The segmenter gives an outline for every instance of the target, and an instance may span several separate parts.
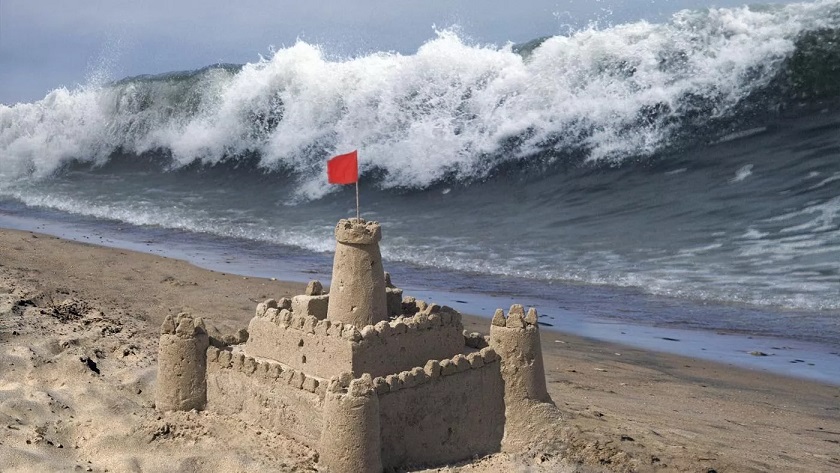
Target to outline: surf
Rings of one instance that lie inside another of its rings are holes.
[[[823,2],[678,12],[666,23],[635,22],[602,29],[590,27],[566,36],[544,37],[525,45],[473,45],[451,30],[442,30],[412,55],[385,52],[335,59],[321,47],[301,41],[257,62],[241,65],[213,65],[199,70],[129,78],[109,84],[55,89],[40,101],[0,107],[1,179],[49,177],[73,160],[101,165],[117,155],[161,155],[172,170],[197,163],[210,166],[226,161],[247,161],[256,156],[259,170],[288,173],[297,179],[300,198],[318,198],[324,194],[322,160],[348,147],[363,149],[362,173],[379,177],[379,187],[423,189],[446,180],[477,182],[510,163],[572,161],[618,164],[682,145],[696,137],[721,132],[797,101],[831,98],[838,93],[830,78],[840,62],[830,40],[838,35],[840,8],[837,2]]]

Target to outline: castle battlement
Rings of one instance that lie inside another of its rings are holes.
[[[423,367],[415,367],[411,369],[382,377],[373,378],[372,382],[373,388],[377,394],[384,394],[398,391],[402,389],[413,388],[423,384],[431,382],[443,376],[451,376],[472,369],[479,369],[499,361],[498,357],[493,349],[488,347],[479,352],[470,353],[466,355],[458,354],[451,358],[440,360],[428,360]]]
[[[244,374],[261,378],[268,381],[273,381],[284,383],[293,388],[303,390],[323,396],[325,379],[312,376],[276,361],[262,359],[245,354],[241,346],[234,347],[229,350],[210,346],[207,352],[207,365],[216,364],[214,368],[235,370]]]
[[[377,472],[402,465],[435,465],[500,451],[522,451],[535,436],[529,424],[539,417],[558,415],[546,391],[536,311],[515,304],[507,314],[499,309],[492,319],[489,336],[464,331],[460,313],[451,308],[404,296],[382,269],[378,245],[382,233],[378,223],[352,219],[340,221],[336,229],[337,243],[332,285],[328,294],[319,281],[311,281],[303,295],[260,302],[250,323],[247,342],[229,347],[209,346],[201,320],[184,315],[163,322],[159,361],[158,407],[163,410],[208,409],[293,438],[319,451],[319,463],[329,472]]]
[[[248,353],[260,357],[283,362],[296,369],[303,370],[326,379],[346,371],[358,376],[364,373],[379,376],[395,373],[421,365],[431,359],[441,359],[455,355],[464,349],[463,327],[460,314],[452,308],[406,298],[403,305],[415,315],[399,316],[359,328],[351,324],[323,319],[307,314],[302,315],[286,308],[291,305],[285,301],[268,300],[259,305],[255,316],[249,325],[249,338],[246,344]]]
[[[413,315],[398,315],[388,320],[358,328],[352,324],[332,321],[320,318],[307,312],[301,313],[291,309],[293,299],[283,298],[279,302],[273,299],[258,304],[255,317],[265,319],[283,328],[327,336],[343,338],[354,343],[378,339],[385,339],[396,334],[402,334],[412,331],[421,331],[450,326],[463,329],[460,313],[449,307],[435,304],[428,304],[423,301],[407,297],[403,302],[403,309],[409,303],[413,309],[406,312]],[[329,295],[320,296],[328,299]]]

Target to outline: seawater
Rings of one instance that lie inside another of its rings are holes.
[[[840,385],[840,350],[830,344],[813,343],[786,337],[762,336],[759,331],[711,331],[685,327],[679,320],[704,320],[713,326],[716,320],[752,320],[756,325],[774,326],[771,320],[759,321],[773,314],[743,307],[696,303],[653,296],[626,289],[600,286],[550,286],[509,278],[489,278],[419,267],[407,267],[398,263],[390,263],[386,266],[408,295],[454,307],[463,312],[487,316],[487,324],[494,309],[525,301],[539,310],[539,322],[544,330],[554,330],[656,351],[666,352],[764,371]],[[126,226],[121,223],[82,218],[70,218],[65,214],[37,210],[21,216],[0,212],[0,227],[43,232],[71,240],[133,250],[180,259],[218,272],[303,282],[313,279],[330,280],[331,255],[309,252],[295,248],[153,227]],[[555,343],[566,343],[564,334],[549,333],[547,338]]]

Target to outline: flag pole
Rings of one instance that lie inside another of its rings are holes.
[[[357,218],[357,222],[361,221],[360,220],[360,216],[359,197],[359,189],[358,178],[357,178],[355,183],[356,191],[356,202]]]

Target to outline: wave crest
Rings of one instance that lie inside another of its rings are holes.
[[[362,173],[381,177],[380,187],[424,188],[445,179],[468,181],[483,178],[505,163],[573,159],[615,163],[656,152],[716,122],[732,119],[752,97],[782,81],[796,89],[797,97],[834,95],[827,73],[817,66],[838,54],[818,38],[838,34],[840,10],[837,1],[678,12],[665,24],[638,22],[602,29],[589,28],[570,35],[542,38],[525,45],[485,46],[468,44],[452,31],[442,31],[413,54],[381,53],[330,61],[319,46],[301,41],[253,64],[212,66],[197,71],[131,78],[103,86],[53,90],[42,101],[0,107],[0,179],[47,176],[72,160],[104,164],[113,154],[164,153],[174,166],[258,157],[261,167],[297,176],[301,198],[316,198],[325,192],[323,162],[330,154],[360,148]],[[774,109],[784,97],[764,94],[758,108]]]

